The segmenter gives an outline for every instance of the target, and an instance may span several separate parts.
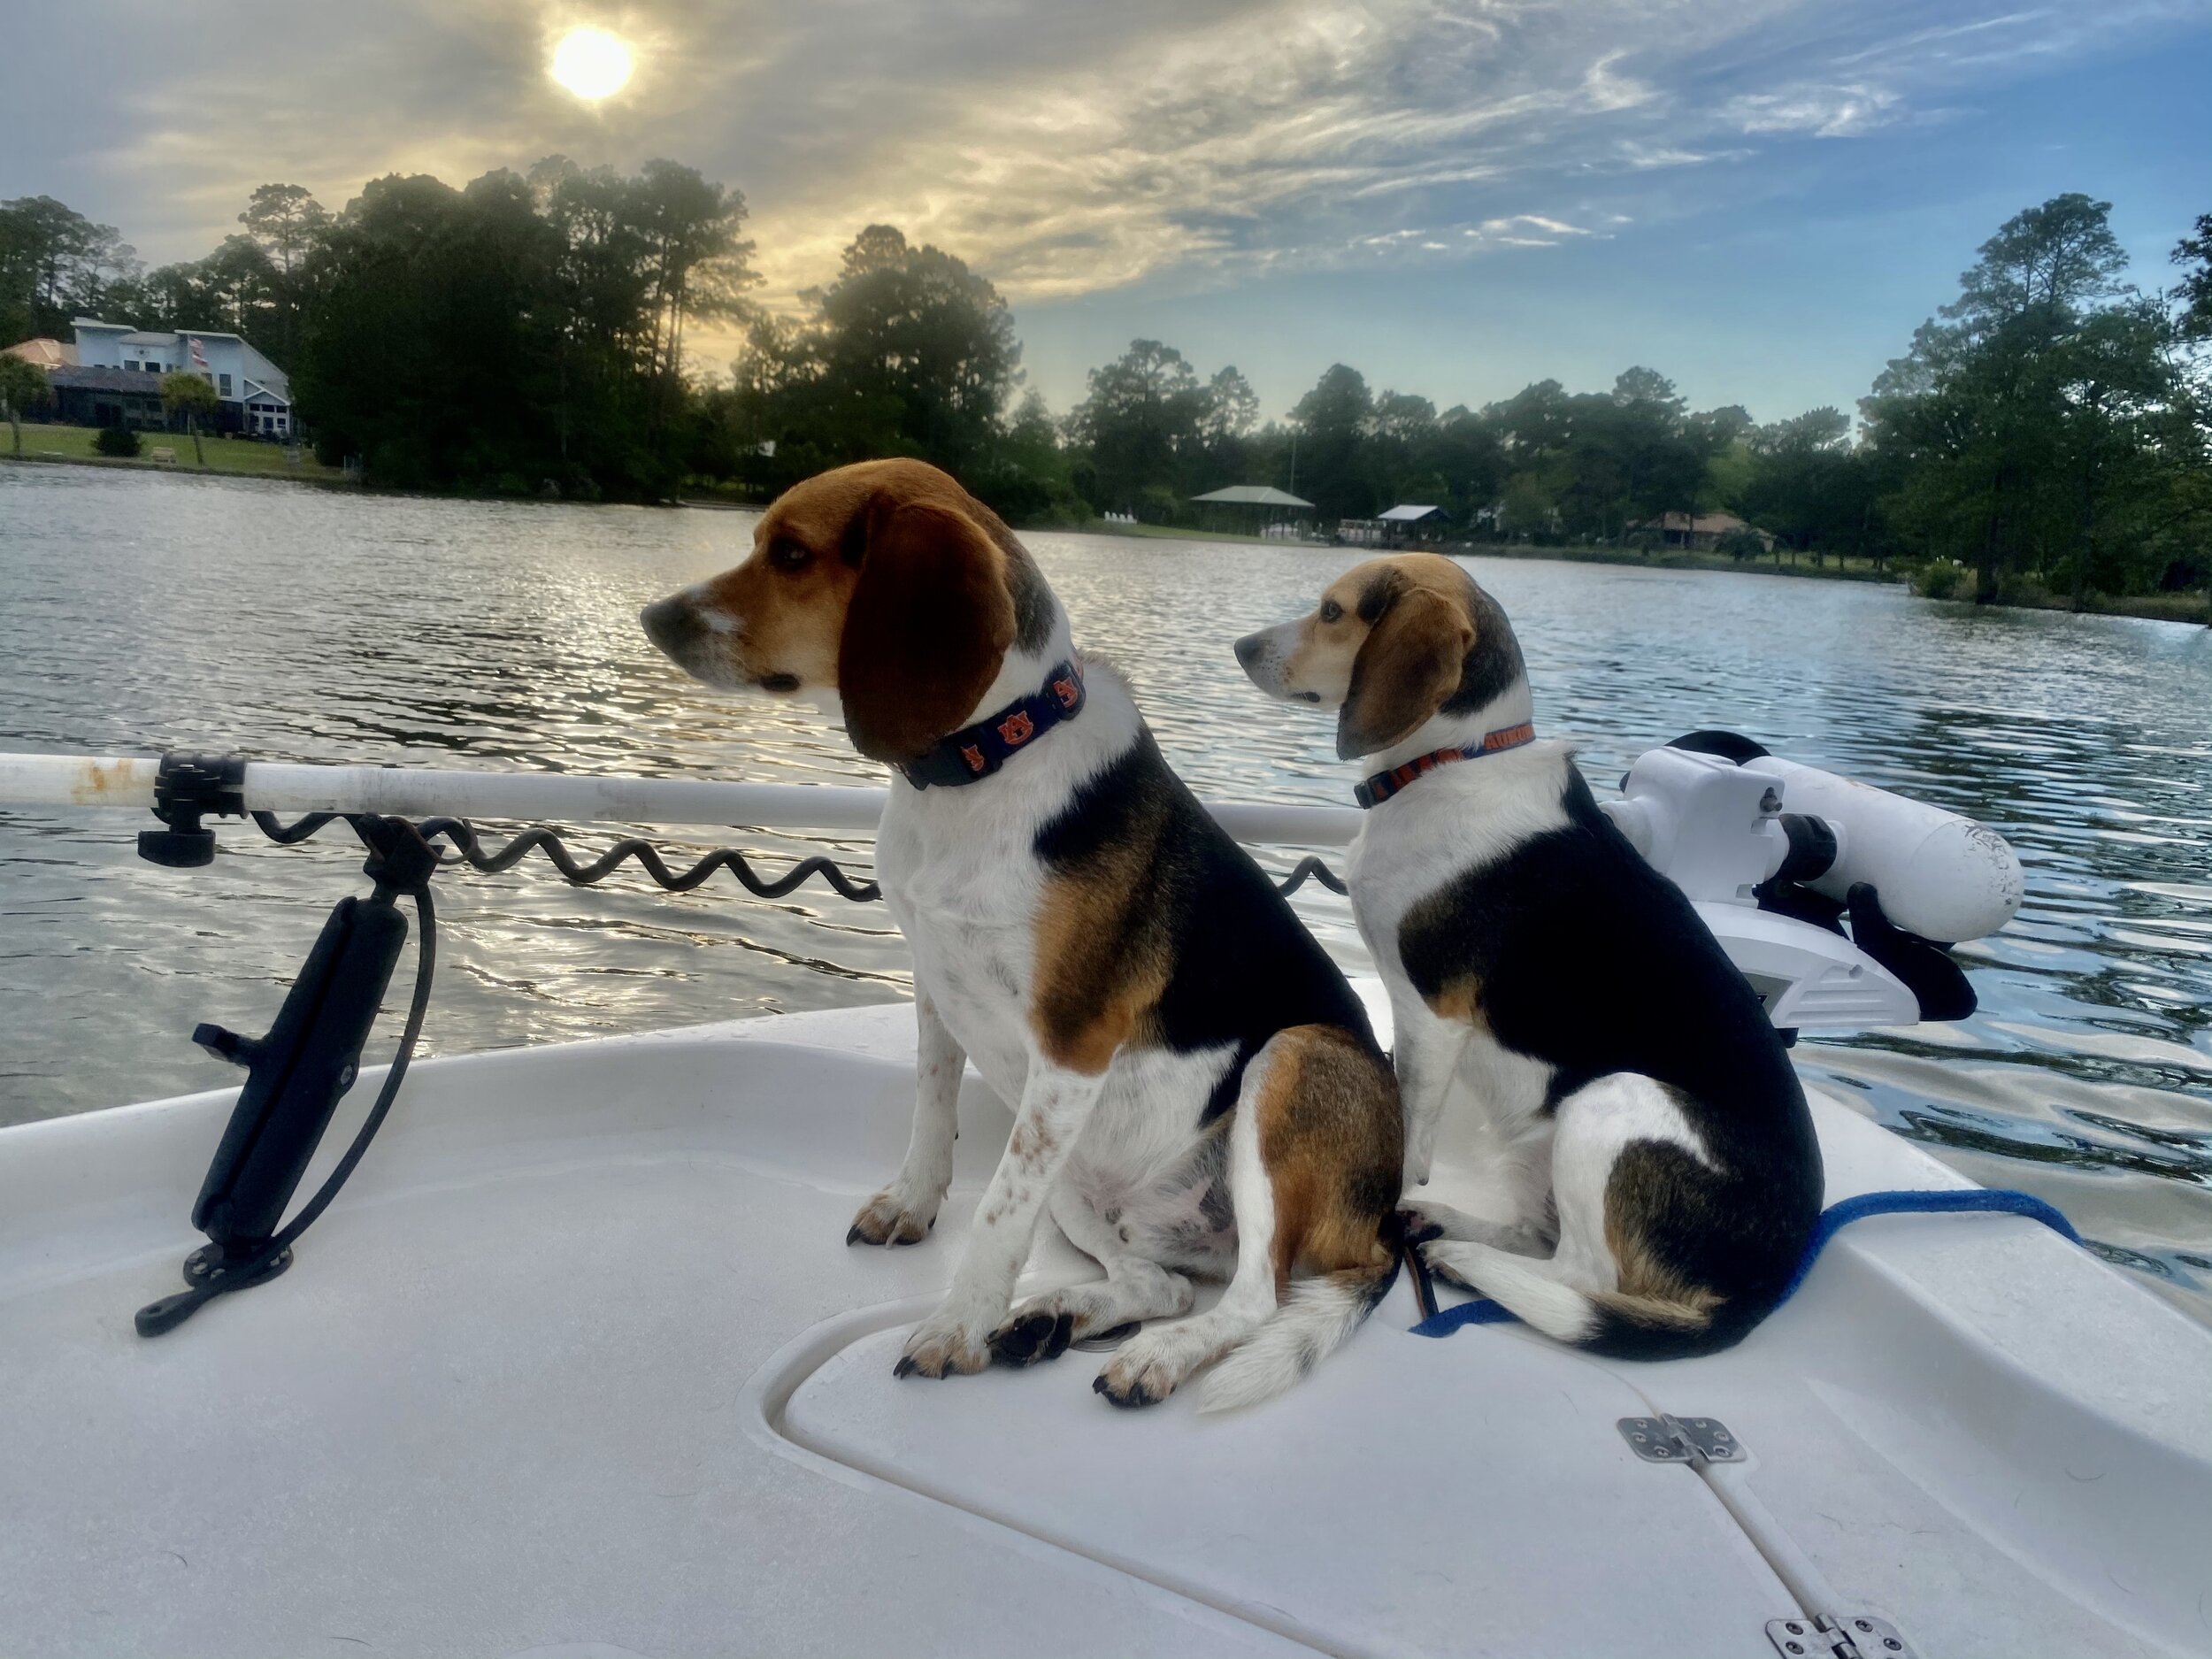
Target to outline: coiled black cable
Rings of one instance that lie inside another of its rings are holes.
[[[880,887],[873,880],[854,879],[826,856],[810,856],[777,877],[762,877],[741,852],[727,848],[710,852],[684,871],[673,872],[653,843],[635,837],[620,841],[588,864],[580,862],[557,833],[541,826],[525,830],[495,851],[486,852],[473,827],[465,819],[432,817],[415,826],[425,840],[446,839],[457,850],[441,864],[464,864],[481,873],[500,873],[516,865],[533,850],[541,849],[566,882],[577,886],[595,886],[626,862],[634,861],[649,878],[667,892],[690,892],[726,868],[752,895],[771,900],[784,897],[817,875],[842,898],[861,903],[880,900]],[[272,813],[257,810],[250,815],[268,840],[286,845],[302,842],[345,815],[326,812],[311,813],[286,826]],[[1276,886],[1286,897],[1311,879],[1339,895],[1348,892],[1344,883],[1316,856],[1307,856]]]

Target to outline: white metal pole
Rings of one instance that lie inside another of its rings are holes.
[[[571,823],[603,822],[791,828],[874,833],[887,794],[883,788],[533,772],[249,762],[242,794],[248,809],[278,812],[360,811],[420,818],[442,816]],[[159,761],[142,757],[0,754],[0,806],[111,808],[150,811]],[[1217,820],[1240,841],[1318,847],[1346,846],[1358,828],[1361,815],[1352,808],[1248,803],[1208,803]]]

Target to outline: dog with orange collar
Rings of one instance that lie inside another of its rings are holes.
[[[1503,611],[1452,560],[1411,553],[1363,562],[1332,584],[1310,615],[1237,641],[1236,657],[1263,692],[1337,710],[1337,751],[1369,772],[1355,794],[1367,815],[1346,864],[1356,918],[1389,994],[1407,1133],[1405,1225],[1431,1266],[1486,1294],[1554,1338],[1612,1356],[1655,1358],[1710,1351],[1736,1342],[1778,1302],[1811,1233],[1824,1194],[1821,1155],[1801,1087],[1763,1008],[1679,889],[1646,863],[1599,808],[1564,742],[1538,740],[1524,657]],[[1479,1196],[1464,1211],[1419,1199],[1433,1169]]]
[[[879,831],[877,872],[886,901],[913,950],[919,1086],[910,1148],[897,1178],[860,1208],[847,1242],[915,1245],[928,1236],[950,1182],[956,1098],[967,1061],[1016,1112],[1010,1141],[983,1196],[947,1297],[906,1341],[898,1373],[934,1377],[1055,1358],[1072,1342],[1143,1321],[1094,1381],[1115,1405],[1152,1404],[1210,1363],[1204,1407],[1248,1405],[1286,1387],[1357,1326],[1391,1283],[1403,1132],[1395,1084],[1356,995],[1265,877],[1169,769],[1118,672],[1074,651],[1067,617],[1029,553],[992,511],[936,468],[900,459],[844,467],[794,486],[759,519],[749,559],[644,611],[644,630],[680,665],[711,685],[808,698],[840,710],[854,747],[898,772]],[[1010,1306],[1040,1218],[1047,1213],[1106,1278]],[[1194,1279],[1228,1279],[1215,1305],[1194,1316]]]

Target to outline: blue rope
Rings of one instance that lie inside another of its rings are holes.
[[[2017,1190],[1974,1188],[1959,1190],[1913,1190],[1867,1192],[1839,1202],[1823,1211],[1793,1274],[1776,1303],[1778,1307],[1798,1293],[1826,1245],[1841,1227],[1875,1215],[1975,1212],[2015,1215],[2039,1222],[2078,1246],[2084,1241],[2062,1212],[2040,1199]],[[1414,1334],[1435,1338],[1447,1337],[1464,1326],[1514,1322],[1517,1317],[1494,1300],[1479,1298],[1439,1311],[1411,1328]]]

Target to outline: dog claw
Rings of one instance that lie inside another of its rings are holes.
[[[1158,1403],[1165,1396],[1156,1395],[1141,1382],[1133,1383],[1125,1392],[1117,1392],[1106,1385],[1103,1373],[1094,1385],[1110,1403],[1121,1409],[1135,1409]]]
[[[910,1246],[922,1241],[933,1229],[935,1217],[933,1212],[926,1218],[888,1190],[873,1196],[856,1214],[845,1239],[849,1247],[858,1242],[879,1246]]]
[[[895,1365],[895,1378],[902,1379],[915,1373],[918,1369],[912,1356],[902,1356]]]

